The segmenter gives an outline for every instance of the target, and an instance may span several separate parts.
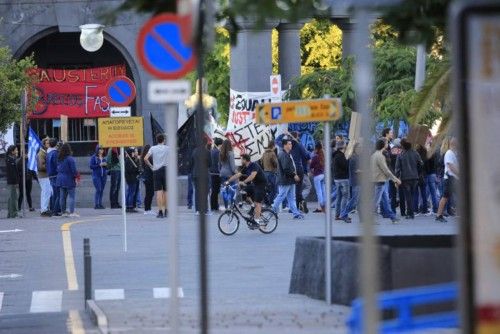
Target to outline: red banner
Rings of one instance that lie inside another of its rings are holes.
[[[70,118],[87,118],[108,117],[110,105],[108,97],[106,95],[106,84],[111,78],[122,75],[126,75],[126,70],[125,65],[115,65],[113,66],[96,68],[80,69],[49,69],[37,68],[32,70],[30,74],[36,77],[38,82],[35,87],[38,98],[35,109],[29,115],[30,118],[36,118],[49,119],[60,118],[60,115],[66,115]]]

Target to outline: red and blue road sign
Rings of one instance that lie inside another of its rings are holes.
[[[164,79],[179,79],[194,68],[196,64],[196,56],[194,50],[187,41],[190,29],[190,19],[186,16],[180,16],[170,13],[164,13],[154,17],[145,24],[140,30],[137,42],[136,49],[139,59],[146,70],[157,78]]]
[[[109,81],[106,87],[106,93],[110,100],[110,105],[115,106],[128,106],[133,101],[136,96],[136,88],[134,84],[128,77],[124,76],[118,76],[109,80]]]

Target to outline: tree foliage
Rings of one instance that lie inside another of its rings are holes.
[[[11,50],[5,46],[0,46],[0,132],[5,132],[13,123],[21,120],[21,97],[25,88],[31,87],[33,79],[28,74],[28,69],[35,67],[33,57],[29,57],[18,60],[14,59],[12,56]]]

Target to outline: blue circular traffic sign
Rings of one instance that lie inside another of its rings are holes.
[[[183,76],[194,68],[196,64],[196,57],[193,48],[186,42],[185,37],[190,28],[189,17],[181,17],[174,14],[166,13],[154,17],[145,24],[140,30],[136,48],[139,59],[146,70],[153,75],[162,79],[177,79]]]
[[[112,106],[128,106],[134,99],[136,95],[136,88],[134,84],[128,77],[124,76],[118,76],[109,80],[106,88],[106,92]]]

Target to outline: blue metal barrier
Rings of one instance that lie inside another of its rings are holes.
[[[458,297],[458,285],[454,283],[443,284],[385,292],[379,294],[378,299],[380,311],[393,310],[397,312],[397,318],[380,322],[379,333],[399,333],[434,328],[453,328],[459,326],[459,317],[457,311],[414,316],[412,310],[414,306],[452,302],[456,301]],[[347,322],[351,334],[363,334],[363,302],[360,297],[352,302],[352,313]]]

